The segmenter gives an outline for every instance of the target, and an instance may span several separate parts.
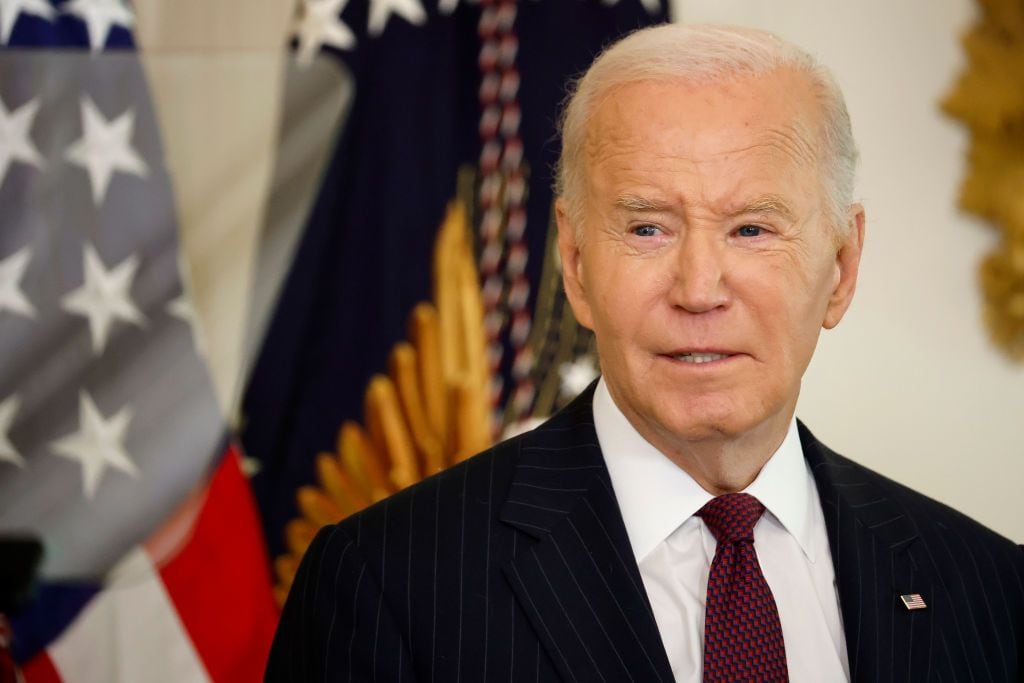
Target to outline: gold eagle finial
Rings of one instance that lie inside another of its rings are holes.
[[[408,340],[395,344],[389,357],[388,373],[372,377],[365,392],[363,423],[348,420],[340,426],[335,453],[320,453],[316,459],[317,484],[301,487],[296,494],[301,517],[291,520],[284,529],[288,552],[274,561],[278,581],[274,592],[282,605],[304,552],[320,528],[341,519],[491,445],[490,404],[490,372],[487,361],[481,297],[466,207],[460,200],[451,201],[435,242],[433,261],[433,302],[419,303],[410,314]]]

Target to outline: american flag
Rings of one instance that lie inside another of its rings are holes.
[[[14,620],[14,654],[25,665],[26,680],[236,680],[260,674],[259,648],[266,648],[276,619],[255,513],[237,455],[227,445],[226,425],[202,355],[194,315],[181,278],[175,203],[144,71],[132,44],[133,11],[120,0],[0,0],[0,225],[0,534],[30,533],[42,539],[46,550],[37,600]]]
[[[907,610],[917,610],[926,608],[927,606],[923,598],[920,594],[915,593],[911,594],[905,594],[900,596],[900,598]]]

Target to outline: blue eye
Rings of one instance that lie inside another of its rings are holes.
[[[633,228],[632,233],[641,237],[654,237],[661,231],[655,226],[647,224],[648,225],[641,225]]]
[[[737,230],[737,234],[742,237],[759,237],[764,229],[755,225],[744,225]]]

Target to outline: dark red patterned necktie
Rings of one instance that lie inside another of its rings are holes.
[[[735,681],[780,682],[789,681],[782,630],[775,601],[761,570],[754,548],[753,528],[766,508],[750,494],[734,493],[716,497],[705,505],[698,513],[719,543],[709,573],[706,603],[703,679],[704,683]]]

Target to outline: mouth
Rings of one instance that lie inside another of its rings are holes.
[[[692,365],[699,365],[719,363],[741,355],[733,352],[718,350],[687,350],[663,354],[663,356],[682,363]]]
[[[687,363],[700,364],[712,362],[724,359],[730,357],[730,354],[708,353],[688,353],[673,356],[674,359]]]

